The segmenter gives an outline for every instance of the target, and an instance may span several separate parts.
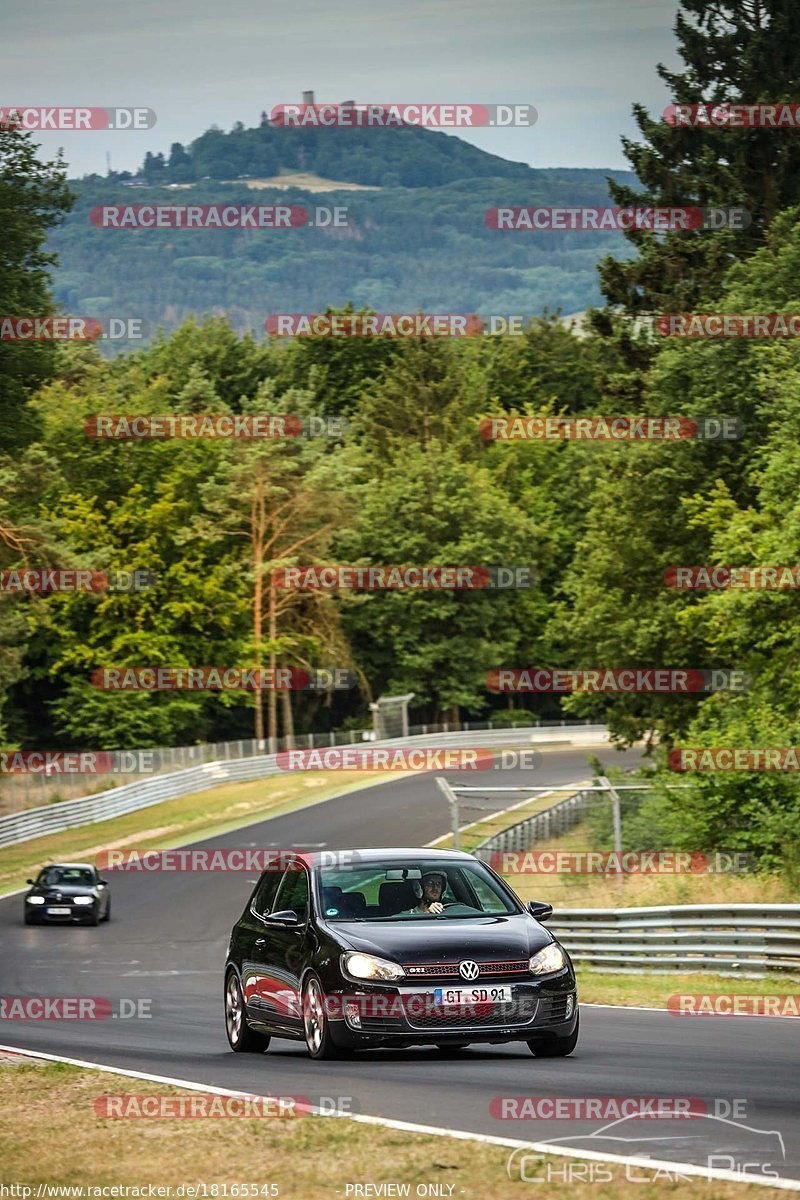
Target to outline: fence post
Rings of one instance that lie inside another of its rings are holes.
[[[599,781],[609,792],[612,804],[613,831],[614,837],[614,849],[621,864],[622,846],[621,815],[620,799],[619,794],[606,777],[600,776]],[[618,888],[621,898],[624,893],[624,873],[619,869],[618,874]]]
[[[453,844],[453,849],[460,850],[459,822],[458,798],[444,777],[439,776],[435,778],[438,786],[447,799],[449,804],[451,819],[451,828]]]

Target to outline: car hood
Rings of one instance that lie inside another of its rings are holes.
[[[83,896],[87,895],[96,897],[98,894],[98,887],[89,885],[61,884],[57,885],[42,885],[31,888],[29,894],[50,895],[58,894],[65,897]]]
[[[330,931],[350,949],[389,958],[402,964],[448,962],[472,958],[478,961],[502,961],[528,958],[553,941],[552,935],[530,916],[520,915],[459,920],[455,919],[369,923],[347,922],[329,924]]]

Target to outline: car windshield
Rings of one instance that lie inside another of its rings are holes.
[[[80,885],[86,885],[90,886],[95,882],[92,870],[88,868],[55,866],[45,869],[41,874],[38,881],[40,886]]]
[[[434,860],[404,864],[396,860],[354,864],[338,868],[322,868],[318,877],[321,914],[328,921],[360,921],[377,922],[424,921],[506,915],[519,911],[491,875],[478,861],[468,862]]]

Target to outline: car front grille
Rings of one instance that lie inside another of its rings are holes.
[[[459,961],[453,962],[427,963],[423,964],[405,964],[404,969],[408,977],[421,978],[451,978],[460,976]],[[489,976],[529,974],[529,959],[492,962],[478,962],[479,972],[479,978]]]

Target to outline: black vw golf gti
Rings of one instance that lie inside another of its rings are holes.
[[[312,1058],[339,1057],[355,1049],[433,1044],[443,1052],[455,1052],[471,1043],[525,1042],[535,1056],[568,1056],[577,1045],[579,1022],[575,977],[569,956],[540,922],[552,914],[550,905],[531,902],[526,908],[504,881],[485,864],[462,852],[417,849],[373,849],[348,852],[301,853],[262,875],[231,935],[225,969],[224,996],[227,1037],[234,1052],[258,1052],[266,1049],[272,1036],[304,1040]]]
[[[26,880],[31,886],[24,899],[24,924],[59,923],[64,924],[87,923],[95,926],[110,919],[110,894],[107,882],[101,878],[95,866],[87,863],[64,863],[49,865],[43,868],[35,880]]]

